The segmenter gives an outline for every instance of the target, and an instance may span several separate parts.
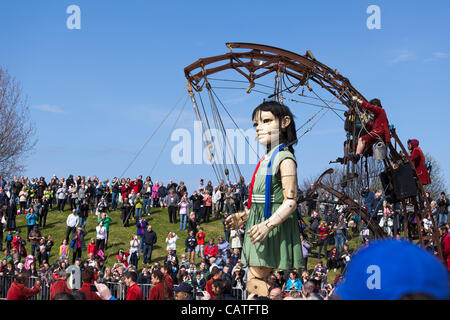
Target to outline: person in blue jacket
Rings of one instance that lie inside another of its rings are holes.
[[[142,254],[143,252],[143,245],[142,238],[147,228],[147,224],[148,224],[145,218],[140,217],[138,221],[139,222],[136,222],[137,231],[136,233],[138,237],[139,235],[140,241],[140,250]]]
[[[36,212],[35,213],[33,209],[31,206],[30,210],[26,216],[27,224],[27,228],[28,228],[27,233],[27,237],[28,239],[29,234],[35,225],[38,225],[38,216]]]
[[[297,274],[295,271],[291,271],[289,275],[289,278],[287,282],[286,283],[286,287],[285,291],[288,292],[289,292],[292,290],[300,291],[301,290],[303,285],[301,281],[297,276]]]

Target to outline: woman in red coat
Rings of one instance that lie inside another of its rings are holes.
[[[425,159],[424,155],[422,151],[419,147],[419,141],[415,139],[412,139],[408,140],[408,148],[411,154],[410,156],[413,163],[415,167],[417,175],[422,185],[427,185],[431,183],[430,177],[427,169],[425,163]]]
[[[208,264],[209,264],[209,260],[211,257],[215,257],[218,251],[218,247],[214,244],[214,240],[212,237],[209,241],[209,243],[205,246],[204,251],[205,260],[203,261],[205,262]]]
[[[159,270],[155,270],[152,274],[151,281],[153,285],[149,293],[148,301],[149,300],[164,300],[168,299],[173,296],[173,294],[170,289],[167,285],[164,274],[160,271]]]
[[[10,287],[7,296],[7,300],[27,300],[36,295],[40,292],[40,282],[41,281],[37,280],[33,288],[29,288],[25,285],[28,281],[28,274],[24,273],[20,273]]]

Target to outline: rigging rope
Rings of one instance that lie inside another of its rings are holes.
[[[220,114],[214,99],[214,97],[211,91],[211,87],[212,86],[208,85],[207,88],[209,95],[212,109],[214,110],[214,113],[217,118],[219,124],[226,141],[225,142],[226,146],[230,147],[229,148],[230,154],[232,155],[234,162],[236,168],[232,167],[233,172],[235,176],[236,181],[239,181],[238,177],[242,176],[242,173],[241,173],[235,156],[230,143],[229,142]],[[236,176],[235,169],[237,170],[238,176]]]
[[[179,98],[175,104],[169,111],[167,114],[161,121],[141,148],[126,168],[122,173],[119,178],[119,180],[121,180],[126,172],[131,166],[144,149],[148,144],[157,132],[172,113],[178,105],[185,93],[183,91],[183,93]],[[115,246],[118,238],[121,234],[124,228],[121,228],[114,239],[113,240],[110,249]],[[104,260],[106,262],[111,255],[111,251],[106,257]],[[108,243],[109,245],[109,239],[107,239]],[[131,215],[131,210],[130,213]]]
[[[216,164],[215,161],[215,157],[214,159],[211,150],[207,147],[209,153],[211,157],[211,163],[213,167],[214,172],[215,172],[218,183],[219,183],[222,178],[223,170],[217,169],[217,166],[221,167],[221,164]],[[200,92],[198,93],[200,100],[201,104],[206,120],[205,118],[210,135],[210,139],[207,139],[212,143],[213,143],[211,135],[211,128],[209,122],[203,102]],[[204,139],[205,140],[207,140],[204,123],[202,117],[202,128]],[[198,109],[196,102],[195,103]],[[195,97],[194,95],[194,99],[195,101]]]
[[[176,107],[181,100],[184,94],[184,92],[177,101],[175,105],[171,108],[167,114],[160,123],[138,152],[137,152],[135,156],[126,168],[122,173],[119,178],[120,180],[126,172],[131,166],[150,141],[159,129],[168,118],[172,112]]]
[[[218,96],[215,92],[211,86],[211,90],[216,98],[227,114],[235,126],[239,131],[244,138],[247,143],[252,150],[255,154],[256,155],[258,155],[256,151],[255,151],[245,135],[242,131],[242,129],[238,126],[229,112]]]
[[[174,130],[176,125],[179,120],[186,105],[188,99],[186,96],[186,99],[175,121],[164,144],[153,166],[150,171],[150,176],[151,176],[153,171],[157,164],[164,150],[167,145],[171,135]]]

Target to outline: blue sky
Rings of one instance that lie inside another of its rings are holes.
[[[434,155],[441,165],[446,177],[450,180],[450,157],[448,120],[450,116],[450,42],[449,1],[422,2],[398,1],[261,1],[118,1],[44,0],[40,1],[4,0],[0,3],[0,64],[21,82],[30,104],[31,115],[36,124],[38,143],[34,152],[29,156],[25,174],[31,176],[66,176],[70,173],[91,176],[110,177],[120,175],[166,113],[187,90],[183,68],[198,59],[227,52],[225,42],[249,42],[267,44],[303,54],[307,49],[312,50],[318,60],[338,70],[352,81],[353,85],[368,98],[379,97],[386,109],[391,123],[395,125],[401,139],[416,138],[420,140],[422,149]],[[345,135],[341,122],[333,113],[329,113],[296,147],[300,179],[311,176],[327,168],[328,162],[341,155]],[[184,179],[189,186],[195,187],[200,177],[214,180],[213,172],[208,165],[172,165],[169,153],[176,143],[170,141],[152,176],[153,180]],[[148,175],[173,124],[170,120],[155,136],[124,176]],[[245,93],[223,93],[233,115],[244,130],[251,128],[251,113],[258,100],[244,97]],[[66,8],[73,3],[81,8],[81,30],[67,30],[66,25]],[[366,26],[366,8],[373,3],[381,8],[381,30],[369,30]],[[192,130],[194,117],[192,106],[188,104],[177,127]],[[312,110],[290,104],[299,124],[309,117]],[[254,165],[244,165],[241,170],[249,181]]]

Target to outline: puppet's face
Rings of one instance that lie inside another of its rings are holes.
[[[261,111],[256,113],[255,117],[253,120],[254,126],[256,130],[256,136],[258,140],[262,145],[267,146],[277,146],[280,142],[280,136],[279,119],[274,116],[271,111]],[[283,129],[287,127],[290,123],[290,117],[286,116],[282,120],[281,124]]]

